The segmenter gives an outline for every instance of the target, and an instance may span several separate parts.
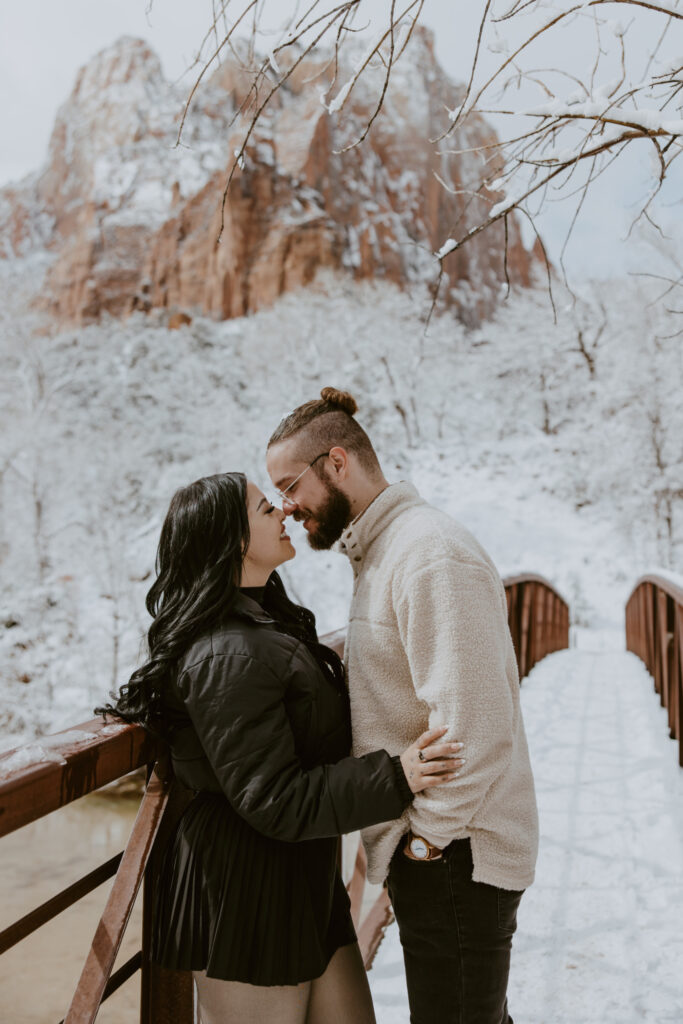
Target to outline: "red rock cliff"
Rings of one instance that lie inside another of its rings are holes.
[[[374,109],[377,82],[369,79],[354,91],[341,115],[330,114],[318,95],[330,86],[324,65],[309,59],[283,87],[252,136],[244,167],[236,172],[226,203],[220,243],[221,198],[242,122],[231,123],[246,84],[237,66],[224,65],[200,94],[185,128],[181,147],[174,148],[181,104],[178,94],[164,81],[158,60],[144,42],[124,37],[80,71],[73,93],[58,113],[45,170],[22,187],[6,190],[0,205],[0,255],[12,255],[44,239],[56,255],[43,300],[63,320],[88,321],[105,312],[121,316],[136,308],[179,307],[225,318],[242,315],[272,302],[281,292],[310,283],[318,267],[334,267],[359,277],[384,277],[404,286],[417,281],[435,282],[439,268],[432,254],[450,236],[481,217],[482,208],[459,193],[479,187],[482,163],[476,154],[452,155],[451,150],[471,148],[494,137],[482,119],[435,147],[428,142],[443,130],[446,104],[453,105],[458,91],[436,63],[429,32],[417,32],[395,69],[385,105],[364,143],[351,147]],[[446,260],[439,298],[473,323],[490,313],[498,300],[503,273],[503,225],[484,233]],[[533,256],[526,252],[513,223],[509,245],[509,268],[516,281],[528,283]]]

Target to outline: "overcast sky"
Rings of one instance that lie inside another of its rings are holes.
[[[189,66],[210,21],[211,0],[153,0],[150,11],[150,0],[31,0],[30,4],[3,0],[0,10],[0,186],[42,166],[56,110],[71,91],[78,68],[124,33],[144,38],[160,56],[166,77],[179,79]],[[604,179],[586,204],[566,257],[569,268],[577,277],[604,276],[630,268],[644,256],[644,249],[623,243],[638,199],[646,192],[648,158],[643,147]],[[461,82],[468,74],[482,4],[480,0],[426,0],[422,21],[435,30],[437,56],[452,78]],[[567,203],[548,205],[541,223],[555,258],[574,206]],[[669,205],[678,200],[677,221],[681,223],[680,195],[683,177],[680,173],[664,198]],[[570,36],[558,41],[558,53],[543,54],[551,60],[563,60],[574,43]],[[370,10],[387,11],[389,0],[364,0]],[[291,7],[289,0],[270,0],[271,6]]]

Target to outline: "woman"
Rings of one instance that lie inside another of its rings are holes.
[[[425,733],[398,758],[382,750],[357,758],[350,757],[349,710],[342,663],[333,651],[318,642],[312,613],[291,603],[274,569],[296,554],[284,527],[284,516],[241,473],[228,473],[200,479],[175,493],[162,529],[157,558],[157,577],[146,599],[153,621],[148,634],[150,659],[134,673],[109,711],[153,729],[168,739],[176,778],[196,793],[165,852],[156,894],[152,955],[156,963],[195,972],[202,1024],[222,1024],[276,1021],[280,1024],[371,1024],[374,1020],[371,999],[349,911],[349,901],[337,867],[338,834],[399,817],[416,792],[449,781],[463,761],[455,757],[460,745],[434,743],[446,729]]]

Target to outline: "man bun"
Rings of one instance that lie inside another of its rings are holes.
[[[369,437],[355,418],[358,407],[355,399],[351,394],[333,387],[323,387],[320,392],[320,397],[300,405],[281,421],[268,441],[268,449],[278,443],[292,439],[296,441],[292,450],[295,458],[304,466],[312,461],[316,462],[314,469],[320,476],[322,463],[316,461],[323,452],[328,454],[331,448],[339,446],[354,454],[367,472],[375,479],[383,479],[378,459]]]
[[[321,391],[321,399],[329,405],[339,409],[351,416],[354,416],[358,409],[356,401],[350,393],[331,387],[324,387]]]

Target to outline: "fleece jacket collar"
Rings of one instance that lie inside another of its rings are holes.
[[[370,504],[361,515],[345,529],[339,543],[340,551],[348,556],[355,575],[359,573],[366,555],[376,538],[393,522],[395,518],[408,508],[424,504],[415,487],[410,482],[402,481],[385,488]]]

